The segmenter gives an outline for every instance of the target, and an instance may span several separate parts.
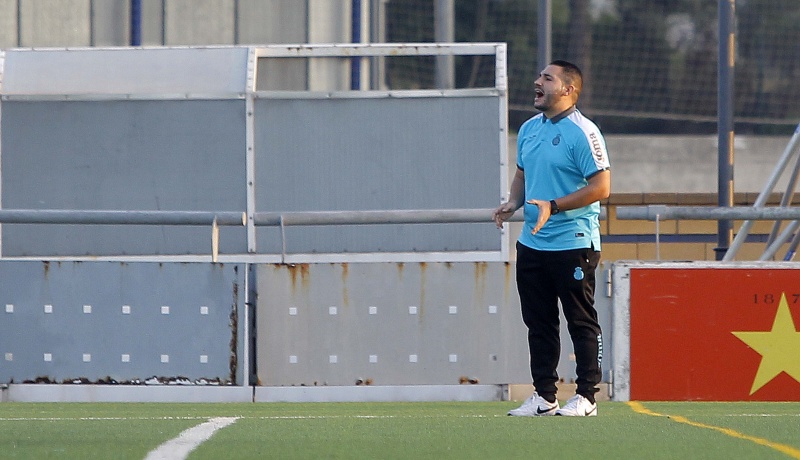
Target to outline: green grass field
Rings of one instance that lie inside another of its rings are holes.
[[[578,418],[549,417],[535,418],[507,417],[505,412],[519,404],[514,402],[459,403],[258,403],[254,404],[78,403],[0,403],[0,458],[84,458],[142,459],[160,445],[178,436],[181,432],[217,417],[236,417],[235,422],[219,430],[189,454],[191,459],[320,458],[361,458],[376,459],[441,458],[476,459],[553,458],[741,459],[800,458],[800,403],[634,403],[600,402],[598,417]]]

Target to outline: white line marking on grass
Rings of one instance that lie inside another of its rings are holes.
[[[474,415],[298,415],[294,416],[288,415],[264,416],[258,416],[253,418],[265,420],[289,420],[328,419],[413,419],[436,418],[507,418],[507,414],[487,415],[472,414]]]
[[[313,419],[372,419],[429,418],[508,418],[506,414],[481,415],[482,414],[470,414],[468,415],[294,415],[256,416],[237,416],[236,419],[287,420],[296,419],[300,420]],[[17,421],[121,421],[152,420],[156,421],[163,420],[208,420],[210,416],[165,416],[161,417],[0,417],[0,422]],[[793,416],[796,414],[787,414]]]
[[[219,417],[210,419],[206,422],[186,430],[181,433],[176,437],[162,444],[152,451],[146,456],[145,460],[151,460],[184,459],[196,448],[211,437],[216,431],[234,423],[238,420],[238,417]]]

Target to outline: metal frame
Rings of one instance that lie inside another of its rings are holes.
[[[2,93],[3,87],[3,78],[5,59],[5,52],[1,50],[0,51],[0,93]]]
[[[399,56],[469,55],[495,55],[500,47],[505,49],[506,43],[495,43],[367,43],[345,44],[319,44],[275,45],[260,46],[255,48],[258,58],[265,57],[348,57]]]
[[[799,238],[795,233],[800,226],[800,208],[784,206],[778,207],[767,207],[755,205],[754,207],[717,207],[651,205],[647,206],[617,207],[617,218],[621,220],[643,220],[656,221],[656,248],[657,260],[660,260],[660,222],[664,220],[746,220],[722,261],[732,261],[738,248],[743,244],[753,221],[760,220],[775,221],[777,226],[783,219],[792,221],[776,238],[768,240],[766,249],[758,260],[767,261],[772,259],[780,248],[784,244],[794,235],[792,246],[783,260],[792,261],[796,247],[793,242]]]
[[[216,225],[243,225],[247,227],[247,254],[220,256],[225,259],[266,262],[363,261],[387,262],[432,261],[508,261],[511,247],[508,224],[500,234],[500,251],[472,252],[438,252],[309,254],[258,254],[256,234],[258,225],[297,225],[298,219],[323,219],[317,224],[334,225],[364,224],[363,219],[372,219],[372,223],[432,223],[435,216],[444,219],[442,223],[490,222],[491,210],[423,210],[345,212],[334,217],[331,213],[283,213],[275,224],[276,217],[257,212],[255,184],[255,120],[254,107],[256,99],[414,98],[453,97],[499,97],[498,126],[499,130],[500,176],[499,204],[507,193],[509,184],[508,172],[507,117],[508,106],[507,55],[505,43],[424,43],[370,44],[301,44],[297,45],[172,47],[105,48],[101,47],[49,48],[43,51],[106,52],[173,50],[245,49],[247,53],[246,68],[242,69],[243,85],[239,92],[231,82],[219,93],[175,92],[158,92],[157,87],[133,94],[122,91],[118,93],[110,86],[102,95],[79,91],[69,94],[3,94],[3,71],[6,52],[0,52],[0,101],[88,101],[135,100],[245,100],[246,211],[243,223],[238,212],[233,217],[218,213],[202,213],[202,222],[188,223],[187,219],[201,217],[180,211],[165,213],[130,210],[111,211],[63,210],[12,210],[0,215],[0,223],[144,224],[149,225],[212,225],[212,258],[216,261]],[[257,91],[258,58],[384,58],[398,56],[450,56],[455,55],[495,55],[495,87],[462,89],[412,90],[349,90],[324,92],[314,91]],[[191,256],[156,256],[122,257],[108,256],[113,259],[198,260]]]
[[[0,208],[2,205],[2,102],[0,102]],[[0,95],[4,94],[3,93],[3,86],[5,62],[5,52],[2,50],[0,50]],[[3,238],[2,225],[0,223],[0,257],[2,257]]]
[[[769,220],[786,219],[795,220],[800,219],[800,208],[780,207],[749,207],[745,206],[723,207],[683,206],[649,205],[647,206],[629,206],[617,208],[617,218],[621,220],[647,220],[651,221],[666,220],[718,220],[723,219],[744,220]]]
[[[778,180],[783,173],[791,157],[796,153],[797,147],[800,143],[800,124],[798,124],[793,135],[785,149],[774,170],[758,197],[754,205],[755,208],[764,207]],[[722,260],[725,261],[731,261],[735,257],[736,253],[746,238],[753,223],[749,220],[743,224]],[[780,239],[773,242],[767,249],[762,257],[767,256],[768,251],[773,254],[761,260],[766,260],[772,257],[777,249],[773,250],[772,246],[778,243]],[[785,196],[789,196],[794,193],[796,171],[795,176],[790,182]],[[793,255],[793,249],[790,249],[786,260],[790,260]],[[790,235],[784,233],[781,237],[788,238]],[[798,158],[799,163],[795,170],[800,166],[800,158]],[[779,243],[778,247],[785,241]],[[773,228],[773,233],[777,229]],[[791,204],[787,201],[786,205]]]
[[[254,228],[258,226],[277,226],[283,229],[288,226],[329,225],[364,225],[407,224],[490,223],[491,209],[452,209],[336,211],[290,212],[254,212],[250,215],[245,212],[177,211],[61,210],[0,209],[0,224],[63,224],[86,225],[162,225],[211,226],[212,262],[221,260],[217,250],[219,226],[245,226]],[[342,262],[340,254],[286,254],[285,249],[280,255],[268,254],[230,255],[223,257],[226,261],[272,263]],[[461,257],[468,261],[497,261],[496,252],[460,252],[455,258],[453,253],[439,252],[410,253],[386,253],[390,261],[427,261],[455,261]],[[374,253],[350,253],[347,262],[360,262],[375,261]],[[92,256],[89,260],[129,260],[133,256]],[[176,256],[137,256],[136,260],[174,260]],[[205,260],[203,256],[179,256],[180,261]],[[520,211],[508,221],[521,222],[525,218]],[[66,257],[71,261],[79,258]],[[24,260],[28,258],[13,258]]]
[[[257,55],[254,49],[251,48],[248,53],[246,81],[245,125],[246,145],[246,162],[247,168],[246,175],[247,185],[246,200],[248,221],[247,226],[247,249],[249,253],[256,253],[256,235],[254,223],[255,203],[255,129],[254,94],[257,76]]]
[[[499,123],[500,169],[500,202],[508,190],[508,118],[507,44],[503,43],[409,43],[397,44],[358,43],[354,44],[327,44],[271,45],[251,48],[255,63],[261,58],[348,58],[359,57],[382,58],[400,56],[495,55],[495,88],[416,90],[353,90],[331,91],[260,91],[255,88],[256,79],[248,80],[247,94],[248,104],[252,104],[255,99],[307,99],[372,98],[476,97],[499,96],[500,100],[498,117]],[[284,249],[278,261],[282,263],[303,263],[323,261],[346,262],[371,261],[375,262],[452,261],[505,261],[509,260],[511,244],[507,223],[501,234],[501,252],[454,252],[343,254],[286,254]],[[356,222],[344,222],[349,219],[362,220],[368,214],[382,211],[365,211],[351,213],[348,218],[342,217],[349,213],[286,213],[271,216],[271,221],[282,229],[303,214],[313,219],[322,218],[316,225],[330,225],[325,219],[337,220],[338,224],[356,224]],[[384,223],[427,223],[416,219],[428,219],[422,216],[427,212],[436,213],[442,210],[417,210],[413,211],[384,211],[383,217],[393,216],[388,220],[400,219],[392,222],[368,222],[373,224]],[[255,226],[264,225],[269,218],[265,212],[252,214],[247,211]],[[488,222],[492,210],[459,210],[468,212],[482,211],[483,220]],[[477,213],[465,220],[451,220],[445,222],[476,222]],[[262,255],[257,258],[263,261],[276,262],[274,256]],[[416,216],[398,217],[407,212]],[[255,121],[247,117],[248,126]],[[257,253],[253,240],[252,252]],[[247,130],[255,130],[250,125]],[[248,226],[248,239],[251,230]]]
[[[656,222],[656,247],[657,259],[660,259],[659,242],[661,220],[716,220],[722,222],[736,219],[744,221],[721,261],[733,261],[738,250],[745,241],[755,220],[771,220],[775,221],[767,241],[766,248],[758,260],[765,261],[773,259],[780,247],[791,240],[787,253],[782,260],[789,261],[793,259],[800,242],[800,208],[792,208],[791,205],[800,176],[800,157],[798,157],[789,179],[779,207],[766,207],[766,204],[778,181],[784,173],[791,159],[797,152],[800,141],[800,124],[799,124],[767,182],[752,207],[723,206],[714,208],[706,207],[689,207],[654,205],[643,207],[621,207],[617,209],[617,219],[651,220]],[[792,220],[785,229],[779,233],[782,220]]]
[[[180,211],[57,210],[0,209],[0,224],[63,224],[86,225],[167,225],[212,226],[212,247],[218,236],[218,226],[277,226],[283,228],[290,226],[333,225],[437,224],[464,223],[491,223],[492,209],[484,208],[469,209],[442,209],[280,212],[253,212],[252,216],[245,212]],[[212,251],[213,262],[219,258],[229,262],[284,263],[341,262],[341,254],[257,254],[221,256]],[[386,253],[390,257],[386,261],[411,262],[456,261],[452,252],[409,253]],[[164,260],[193,261],[204,260],[204,256],[92,256],[86,260]],[[497,261],[496,252],[468,251],[457,253],[464,256],[466,261]],[[370,253],[350,253],[347,262],[362,262],[375,261],[375,255]],[[644,208],[644,217],[636,212],[642,209],[621,209],[623,216],[630,215],[639,217],[617,217],[622,219],[629,218],[648,218],[650,209]],[[524,214],[519,210],[507,222],[524,222]],[[607,211],[603,206],[599,219],[606,219]],[[76,260],[81,258],[71,257],[57,257],[56,259]],[[800,215],[800,209],[796,209],[792,215]],[[28,257],[16,257],[12,259],[26,260]],[[792,210],[777,210],[777,212],[792,212]],[[32,257],[37,260],[42,257]]]

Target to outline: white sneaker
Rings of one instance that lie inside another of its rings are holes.
[[[534,392],[531,397],[525,400],[519,408],[510,410],[508,413],[509,416],[525,416],[529,417],[538,416],[547,416],[556,415],[556,411],[559,409],[559,405],[557,401],[551,403],[546,400]]]
[[[570,398],[564,406],[556,411],[555,415],[560,416],[597,416],[597,407],[596,403],[591,403],[586,397],[577,394],[571,398]]]

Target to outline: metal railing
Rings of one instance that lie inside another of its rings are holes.
[[[643,206],[617,207],[616,218],[622,220],[643,220],[656,221],[656,258],[660,260],[660,222],[664,220],[742,220],[746,223],[761,220],[780,222],[787,219],[792,221],[777,237],[768,241],[767,247],[759,260],[764,261],[773,258],[782,245],[788,241],[800,226],[800,207],[725,207],[680,206],[651,205]],[[750,228],[743,225],[735,240],[739,244],[733,245],[727,250],[734,254],[743,242]],[[784,260],[788,261],[792,259],[797,248],[797,243],[793,241]],[[731,260],[732,256],[726,255],[725,261]]]
[[[4,209],[0,209],[0,224],[60,224],[83,225],[144,225],[177,226],[210,226],[212,230],[211,243],[211,256],[213,262],[217,262],[219,254],[219,226],[248,226],[247,214],[242,212],[186,211],[101,210]],[[282,248],[281,260],[285,260],[286,252],[285,226],[331,225],[419,224],[474,223],[490,223],[493,210],[489,208],[483,209],[473,209],[379,210],[349,211],[266,212],[253,213],[253,225],[258,226],[276,226],[281,228]],[[520,212],[511,217],[510,221],[522,221],[524,215]]]
[[[721,261],[732,261],[739,249],[745,241],[755,220],[772,220],[774,223],[767,241],[766,249],[758,260],[763,261],[772,259],[780,248],[791,239],[784,261],[791,261],[800,245],[800,208],[792,208],[791,204],[800,178],[800,158],[799,156],[790,175],[785,192],[781,198],[780,207],[766,207],[767,202],[781,177],[787,169],[788,165],[800,146],[800,124],[798,124],[792,137],[785,148],[771,174],[752,207],[671,207],[660,205],[641,207],[617,208],[617,219],[639,219],[654,220],[656,224],[656,257],[660,259],[660,220],[710,220],[727,221],[736,219],[745,220],[728,248],[716,248],[726,251]],[[783,220],[792,220],[789,224],[779,233]]]
[[[145,225],[168,226],[210,226],[212,230],[211,245],[212,262],[217,262],[219,254],[219,226],[248,226],[247,213],[231,211],[182,211],[112,210],[64,210],[42,209],[0,209],[0,224],[57,224],[80,225]],[[285,229],[289,226],[319,226],[411,224],[492,223],[493,208],[474,208],[468,209],[367,210],[355,211],[305,211],[283,212],[257,212],[253,214],[252,225],[280,227],[282,251],[281,260],[286,260],[286,240]],[[510,218],[509,222],[524,222],[523,212],[519,211]],[[599,218],[605,220],[607,212],[603,206]]]

